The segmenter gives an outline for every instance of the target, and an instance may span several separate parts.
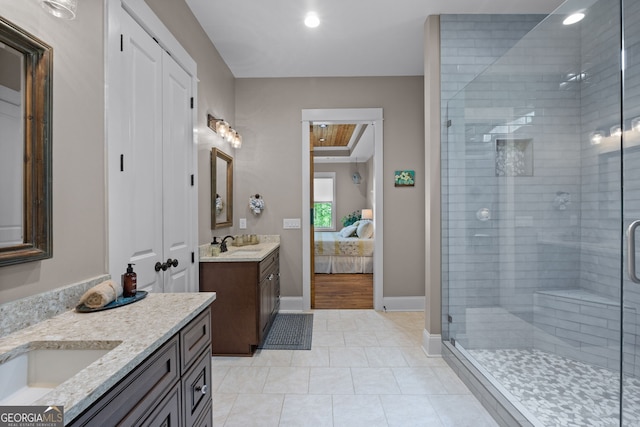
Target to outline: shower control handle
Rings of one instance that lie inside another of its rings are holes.
[[[635,240],[635,234],[636,230],[640,225],[640,219],[632,222],[629,226],[627,230],[627,253],[628,273],[629,279],[636,283],[640,284],[640,278],[637,277],[636,272],[635,251],[636,247]]]

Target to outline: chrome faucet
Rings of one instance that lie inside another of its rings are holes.
[[[232,236],[230,235],[226,235],[222,240],[220,244],[220,251],[222,252],[226,252],[228,251],[226,241],[229,237],[230,238],[233,240],[235,240],[236,239]]]

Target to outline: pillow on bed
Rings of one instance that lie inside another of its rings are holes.
[[[358,228],[358,225],[354,224],[343,228],[339,233],[341,237],[345,238],[350,237],[355,234]]]
[[[373,222],[369,221],[360,221],[359,225],[357,227],[356,233],[358,237],[365,239],[368,239],[372,237],[374,233],[374,227]]]

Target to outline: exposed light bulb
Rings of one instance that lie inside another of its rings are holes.
[[[307,27],[311,28],[315,28],[319,26],[320,24],[320,20],[318,16],[315,12],[309,12],[306,16],[304,22]]]
[[[585,14],[581,12],[577,12],[572,14],[568,16],[563,21],[563,25],[571,25],[581,21],[585,16]]]

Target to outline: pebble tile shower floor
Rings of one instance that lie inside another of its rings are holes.
[[[619,373],[537,350],[502,349],[500,350],[467,350],[468,353],[537,418],[540,423],[546,427],[562,426],[575,427],[619,427]],[[625,425],[640,426],[640,380],[636,378],[625,379]]]

